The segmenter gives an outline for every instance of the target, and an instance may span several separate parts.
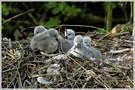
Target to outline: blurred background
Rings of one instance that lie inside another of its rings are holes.
[[[56,29],[60,29],[59,25],[66,25],[64,24],[75,25],[85,25],[97,27],[99,29],[87,27],[64,26],[61,28],[70,28],[76,31],[77,32],[86,32],[91,31],[89,32],[95,31],[101,33],[109,32],[112,28],[118,24],[133,23],[133,2],[2,2],[2,37],[5,37],[10,38],[13,40],[19,40],[26,39],[33,36],[33,31],[35,26],[40,25],[42,25],[47,28],[55,27],[54,28],[59,27]]]

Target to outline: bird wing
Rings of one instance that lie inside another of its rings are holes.
[[[42,33],[38,36],[38,40],[48,40],[46,39],[50,38],[50,36],[48,32],[47,31]]]

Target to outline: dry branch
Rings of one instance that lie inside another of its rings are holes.
[[[84,58],[83,59],[72,57],[74,56],[68,56],[69,60],[53,60],[52,62],[46,63],[45,60],[50,59],[54,56],[61,54],[62,53],[50,54],[46,54],[43,52],[34,52],[30,50],[29,45],[30,40],[20,41],[2,41],[2,88],[104,88],[108,89],[113,88],[133,88],[133,50],[131,53],[131,48],[123,47],[125,46],[129,46],[133,47],[133,42],[130,38],[130,33],[127,33],[123,34],[117,34],[117,37],[116,37],[109,35],[101,39],[101,41],[96,43],[96,44],[95,48],[99,49],[102,53],[104,57],[104,59],[100,60],[92,60],[94,61]],[[37,77],[41,76],[48,77],[57,77],[58,79],[57,81],[51,84],[45,85],[43,85],[39,83],[37,83]],[[47,74],[47,70],[50,65],[54,64],[55,63],[56,63],[60,65],[60,69],[61,69],[59,74]],[[105,52],[109,52],[111,48],[109,47],[113,47],[114,51],[105,55],[104,56]],[[114,47],[114,43],[118,41],[119,45],[118,47]],[[92,44],[93,46],[93,42],[100,40],[98,39],[92,38]],[[122,60],[120,61],[116,60],[119,56]],[[120,51],[119,48],[123,48]],[[17,51],[20,54],[16,54]],[[69,61],[67,62],[64,61]]]

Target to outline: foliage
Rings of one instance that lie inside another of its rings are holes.
[[[46,5],[49,11],[50,9],[52,13],[55,17],[50,17],[49,21],[43,24],[43,25],[48,26],[52,26],[60,24],[62,21],[60,18],[60,15],[63,16],[63,20],[64,22],[68,20],[70,17],[74,17],[78,15],[77,14],[81,12],[81,9],[75,6],[76,5],[71,5],[71,6],[66,3],[67,2],[60,2],[58,3],[54,2],[50,2],[46,4]]]
[[[8,5],[5,3],[3,3],[2,6],[2,14],[5,16],[9,15],[9,12],[10,8],[6,6]]]
[[[20,32],[20,27],[28,27],[42,24],[43,26],[52,27],[56,25],[58,25],[62,23],[67,21],[69,18],[73,18],[77,16],[81,12],[81,8],[78,8],[77,5],[73,5],[73,4],[70,5],[65,2],[49,2],[41,4],[37,4],[35,5],[40,6],[42,7],[41,9],[42,12],[39,11],[38,8],[38,7],[33,8],[35,9],[34,12],[31,12],[22,16],[20,17],[22,18],[17,17],[16,19],[13,19],[8,22],[7,23],[2,25],[3,26],[2,28],[4,33],[8,31],[4,31],[7,30],[8,30],[9,33],[8,32],[7,37],[10,32],[11,33],[13,33],[15,41],[16,40],[18,40],[22,35],[21,30]],[[27,10],[31,9],[29,5],[29,3],[16,3],[10,2],[12,3],[7,3],[3,2],[2,5],[2,23],[9,18],[13,18],[12,17],[23,12],[26,12],[26,10],[22,9],[21,6],[25,6],[23,7],[28,9]],[[11,28],[9,31],[8,29],[10,28],[7,28],[13,25],[11,24],[16,24],[14,28]],[[31,3],[31,6],[34,7],[34,3]],[[46,10],[45,12],[44,14],[44,10]],[[41,13],[41,15],[37,15],[39,14]],[[45,6],[43,7],[41,6]],[[50,12],[51,10],[51,14]],[[24,20],[23,18],[24,16]],[[39,18],[36,18],[37,17]],[[64,18],[61,18],[62,17]],[[30,18],[32,19],[29,19]],[[28,19],[30,20],[27,20]]]
[[[22,37],[22,35],[19,30],[15,30],[14,34],[15,40],[19,40],[19,37]]]
[[[107,31],[103,28],[101,28],[97,30],[97,32],[102,33],[106,33]]]
[[[100,32],[105,32],[105,20],[106,14],[104,15],[105,12],[107,12],[106,9],[106,2],[101,2],[100,4],[97,2],[64,2],[64,1],[62,2],[20,2],[2,2],[2,33],[2,37],[12,38],[14,40],[24,39],[28,37],[30,34],[30,36],[33,35],[33,29],[34,27],[38,25],[42,25],[48,28],[49,27],[54,27],[55,25],[66,24],[71,24],[90,25],[90,26],[94,24],[95,27],[100,27],[98,28],[104,27],[104,29],[101,29],[97,31]],[[118,9],[119,4],[122,8],[127,8],[126,5],[129,5],[124,2],[117,2],[119,3],[113,2],[112,1],[112,5],[114,9]],[[119,14],[121,19],[124,17],[121,17],[120,13],[113,15],[115,16]],[[4,23],[7,19],[12,19],[8,21],[9,22]],[[14,16],[16,16],[22,13],[26,13],[16,17]],[[28,10],[32,10],[30,9],[34,9],[34,11],[31,11],[27,12]],[[96,21],[98,20],[101,21],[101,22]],[[16,18],[11,18],[14,17],[15,17]],[[79,30],[78,27],[77,30]],[[127,13],[129,12],[124,12]],[[98,25],[100,26],[96,26],[97,25]],[[30,27],[31,27],[33,28],[29,28]],[[127,15],[126,13],[125,15]],[[116,20],[118,20],[117,18]],[[124,6],[123,4],[124,3]],[[99,24],[100,22],[100,25]]]

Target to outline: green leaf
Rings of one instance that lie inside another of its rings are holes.
[[[53,9],[52,12],[54,15],[59,13],[59,8],[57,7]]]
[[[59,3],[58,4],[59,10],[62,11],[63,11],[66,6],[67,8],[67,3],[63,2]]]
[[[106,33],[106,30],[103,28],[99,28],[101,29],[97,30],[97,32],[102,33]]]
[[[14,33],[15,40],[19,40],[19,37],[22,37],[22,35],[19,30],[16,30]]]
[[[77,12],[81,12],[81,9],[79,8],[76,9]]]
[[[66,13],[67,11],[67,16],[77,16],[77,13],[82,11],[81,10],[81,9],[74,6],[76,5],[71,5],[73,6],[67,6],[65,9]]]
[[[57,3],[55,2],[49,2],[47,5],[48,10],[49,9],[53,8],[57,6]]]
[[[71,10],[70,6],[67,6],[65,9],[66,12],[70,12]]]
[[[4,16],[8,16],[9,15],[9,11],[6,3],[3,3],[2,6],[2,13]]]
[[[62,22],[58,19],[60,18],[53,18],[51,17],[47,23],[44,24],[47,26],[51,26],[49,27],[57,25]]]

